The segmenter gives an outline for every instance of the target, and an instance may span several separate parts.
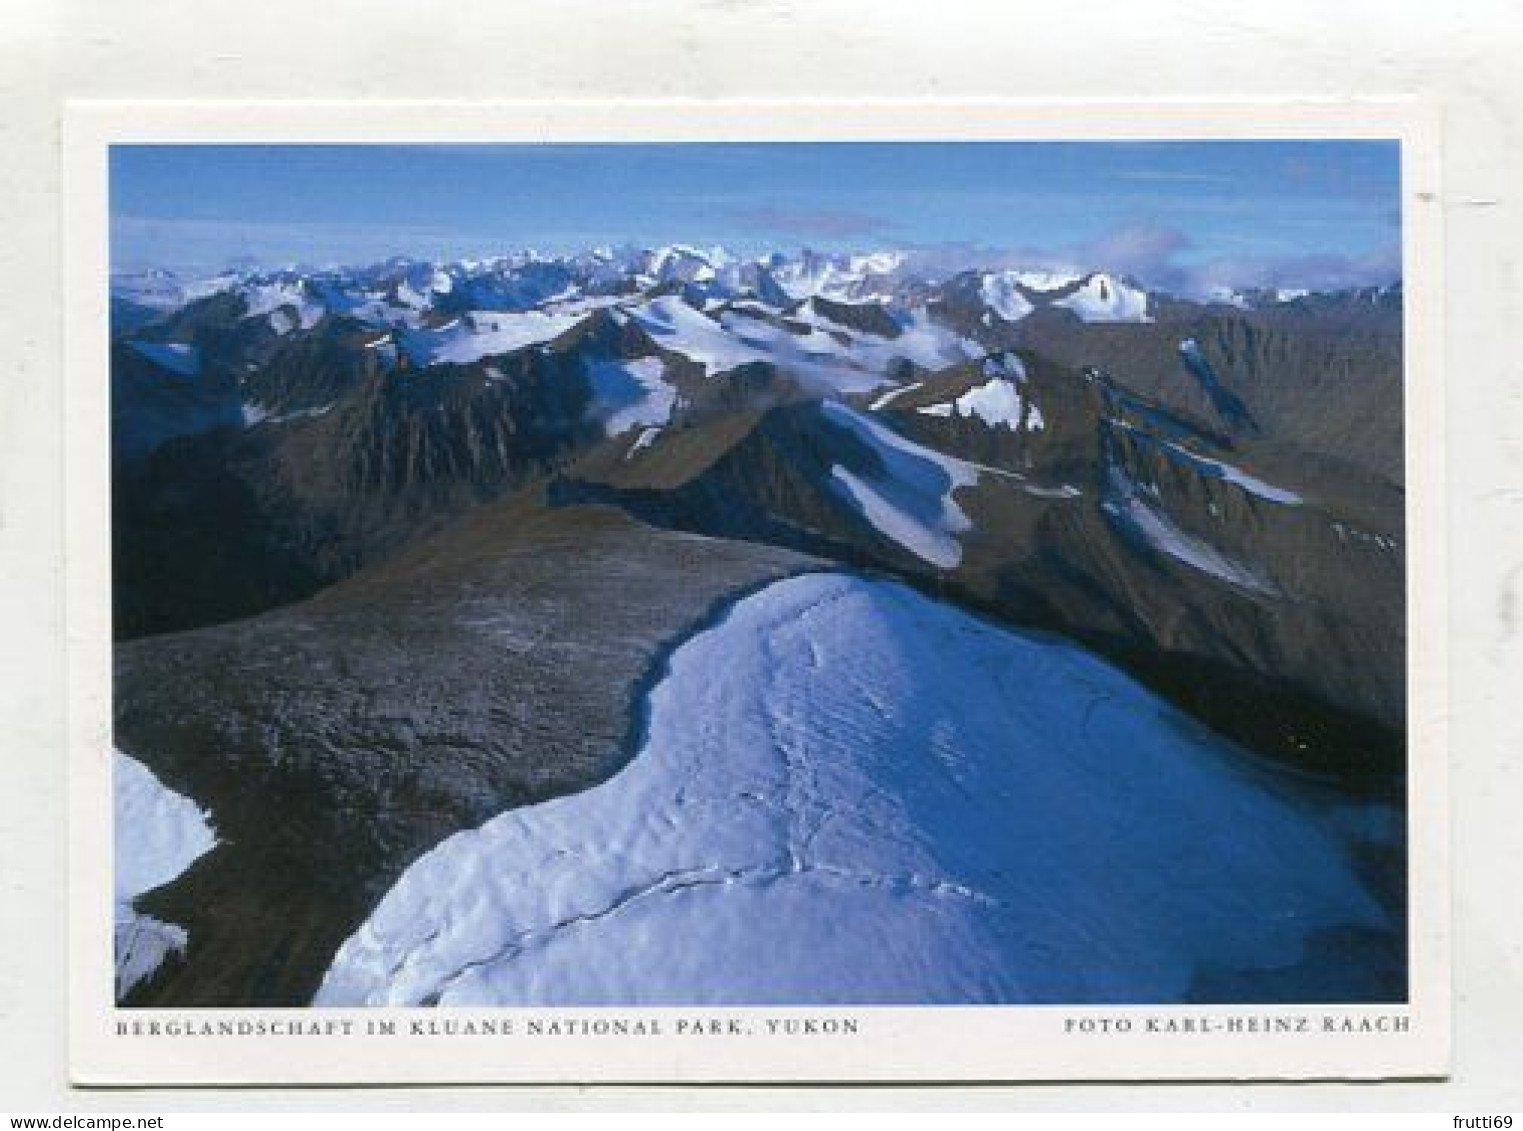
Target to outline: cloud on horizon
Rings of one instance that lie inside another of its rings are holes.
[[[1195,257],[1196,245],[1186,233],[1172,226],[1147,223],[1119,225],[1092,241],[1056,247],[1002,248],[963,243],[903,247],[911,266],[942,276],[971,268],[1045,270],[1073,272],[1099,270],[1131,277],[1149,287],[1188,297],[1206,296],[1221,289],[1298,288],[1321,290],[1387,284],[1400,280],[1402,271],[1399,239],[1361,255],[1331,252],[1268,253]]]

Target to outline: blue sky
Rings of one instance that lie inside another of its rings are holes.
[[[560,253],[598,245],[721,244],[741,254],[805,247],[836,250],[902,249],[943,265],[1069,265],[1127,271],[1154,285],[1313,285],[1389,281],[1399,275],[1399,152],[1389,141],[1255,142],[676,144],[463,146],[114,146],[111,163],[112,267],[217,267],[239,258],[267,265],[365,263],[396,255],[439,259],[496,254],[528,247]]]

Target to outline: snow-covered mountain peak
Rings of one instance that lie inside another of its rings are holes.
[[[840,255],[805,249],[795,258],[773,256],[767,262],[770,275],[791,298],[800,299],[816,296],[850,300],[892,294],[897,281],[896,274],[904,262],[904,256],[894,252],[882,252],[854,255]]]
[[[381,329],[421,329],[470,313],[555,312],[569,307],[638,302],[657,293],[682,292],[695,309],[712,311],[730,304],[753,303],[780,317],[792,317],[802,304],[817,299],[844,305],[878,305],[903,326],[929,310],[962,333],[998,335],[1045,307],[1064,309],[1086,323],[1145,323],[1156,319],[1160,303],[1194,302],[1253,310],[1309,301],[1321,310],[1343,299],[1368,307],[1400,304],[1400,286],[1317,293],[1300,288],[1219,288],[1196,297],[1169,297],[1115,271],[1028,267],[968,270],[937,279],[914,256],[891,250],[846,253],[811,249],[743,256],[719,246],[673,243],[652,247],[598,247],[565,255],[531,250],[437,262],[398,257],[363,267],[242,269],[203,275],[156,269],[113,275],[111,293],[126,326],[152,325],[205,298],[228,291],[245,299],[248,317],[274,317],[279,332],[310,329],[325,315],[348,317]]]
[[[1086,276],[1071,293],[1053,303],[1071,310],[1085,322],[1150,322],[1149,310],[1150,300],[1148,293],[1135,283],[1105,272],[1096,272]]]

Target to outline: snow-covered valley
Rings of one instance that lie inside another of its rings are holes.
[[[1196,726],[1117,670],[1071,645],[1000,628],[892,582],[815,572],[772,583],[675,648],[647,699],[643,741],[626,769],[588,791],[513,810],[446,840],[415,862],[334,957],[315,1005],[1029,1002],[1171,1002],[1188,1000],[1201,969],[1293,969],[1328,930],[1390,931],[1394,924],[1350,864],[1352,842],[1380,834],[1379,810],[1332,806]]]

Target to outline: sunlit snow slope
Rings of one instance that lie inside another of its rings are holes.
[[[647,739],[627,769],[594,790],[506,813],[478,829],[456,835],[416,862],[335,957],[316,1004],[879,1003],[1032,1001],[1065,1003],[1181,1000],[1202,963],[1235,970],[1296,964],[1311,933],[1333,926],[1385,927],[1384,916],[1349,868],[1340,840],[1302,807],[1269,790],[1235,753],[1187,722],[1119,672],[1069,645],[1017,635],[889,582],[818,573],[779,582],[737,603],[720,623],[681,644],[650,696]]]

